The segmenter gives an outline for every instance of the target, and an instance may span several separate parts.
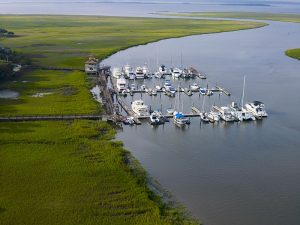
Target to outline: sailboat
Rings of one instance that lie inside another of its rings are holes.
[[[208,113],[207,113],[204,111],[205,97],[204,97],[202,105],[202,112],[200,113],[200,117],[203,122],[209,122],[210,121],[208,117]]]
[[[185,126],[185,125],[190,123],[189,119],[187,119],[183,113],[176,110],[175,110],[173,114],[174,123],[179,126],[181,127]],[[178,103],[178,108],[179,110],[179,105],[180,103],[179,98],[179,94],[180,92],[178,91],[178,98],[177,105]],[[179,91],[179,86],[178,84],[178,89]],[[183,103],[182,106],[183,108]]]
[[[246,78],[244,75],[243,92],[242,90],[241,106],[239,107],[236,103],[232,102],[231,108],[233,112],[233,114],[236,118],[237,120],[241,121],[256,120],[254,115],[248,111],[248,110],[243,107],[245,91],[245,84]]]

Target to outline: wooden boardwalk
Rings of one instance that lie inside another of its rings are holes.
[[[95,120],[101,120],[105,121],[112,120],[114,119],[110,116],[106,115],[36,115],[34,116],[30,115],[28,116],[16,116],[0,117],[0,122],[13,122],[30,121],[34,121],[53,120],[74,120],[78,119]]]

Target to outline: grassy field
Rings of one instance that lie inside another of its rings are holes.
[[[290,49],[285,52],[286,55],[292,58],[294,58],[300,60],[300,48],[296,49]]]
[[[265,20],[277,21],[288,22],[293,22],[300,23],[300,15],[298,14],[282,14],[266,13],[246,12],[194,12],[192,13],[186,13],[166,14],[163,15],[167,15],[179,16],[192,17],[198,17],[219,18],[225,18],[244,19]]]
[[[67,225],[72,224],[133,224],[184,224],[181,216],[163,207],[158,200],[152,199],[153,195],[148,191],[143,171],[132,173],[126,162],[126,154],[120,142],[111,141],[115,133],[111,127],[105,123],[90,121],[76,121],[72,122],[35,122],[13,123],[1,123],[0,132],[0,225],[28,224],[46,225],[61,224]],[[185,219],[186,224],[196,224]]]
[[[22,76],[18,78],[13,82],[8,82],[0,84],[0,88],[4,89],[8,88],[20,93],[20,97],[17,99],[0,99],[0,116],[17,115],[33,115],[37,114],[42,115],[83,114],[101,113],[100,105],[93,100],[86,81],[86,75],[82,72],[77,71],[73,72],[44,70],[37,70],[35,71],[26,73]]]
[[[18,51],[25,53],[34,58],[35,62],[46,66],[73,67],[82,68],[87,55],[91,53],[102,59],[121,49],[136,45],[143,44],[167,38],[178,37],[189,35],[228,31],[253,28],[263,26],[266,24],[251,22],[226,21],[189,20],[175,19],[126,18],[110,17],[93,17],[55,16],[0,16],[1,26],[14,31],[18,37],[16,38],[8,38],[0,40],[2,44]]]

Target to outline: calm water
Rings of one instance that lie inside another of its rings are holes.
[[[233,1],[220,0],[212,1],[186,1],[189,2],[195,2],[190,4],[184,3],[167,4],[162,2],[169,2],[167,1],[155,1],[162,3],[156,4],[151,3],[144,4],[142,0],[135,3],[132,1],[121,1],[113,3],[104,0],[104,1],[99,0],[85,1],[66,0],[62,1],[38,0],[0,0],[0,14],[53,14],[76,15],[100,15],[123,16],[155,16],[148,13],[158,12],[207,11],[246,11],[265,12],[288,13],[300,13],[300,3],[288,4],[278,3],[271,1],[265,1],[262,5],[260,1],[240,1],[239,4],[232,4]],[[175,3],[180,1],[171,1]]]
[[[300,129],[299,110],[300,62],[284,56],[284,51],[288,48],[299,47],[300,31],[300,24],[272,22],[270,26],[259,29],[188,37],[177,39],[172,39],[133,48],[120,52],[107,59],[105,63],[115,66],[122,66],[129,62],[132,66],[142,65],[146,62],[154,69],[156,62],[168,64],[180,64],[181,53],[184,65],[192,64],[208,76],[207,82],[197,82],[203,86],[207,83],[211,86],[217,82],[232,91],[233,97],[215,95],[206,99],[205,107],[209,109],[212,104],[227,104],[232,100],[238,100],[242,90],[243,76],[247,75],[246,88],[246,100],[260,100],[266,103],[269,116],[266,120],[256,122],[225,124],[200,124],[199,119],[195,118],[190,126],[180,130],[171,123],[155,128],[146,123],[140,126],[126,127],[117,136],[142,164],[150,174],[175,195],[177,199],[185,204],[194,215],[210,225],[262,225],[269,224],[278,225],[283,224],[296,225],[300,224]],[[154,108],[160,108],[160,104],[169,107],[175,101],[164,96],[151,97],[144,95],[143,100]],[[203,96],[195,95],[189,97],[181,95],[184,106],[184,111],[189,112],[192,104],[202,107]],[[151,87],[161,82],[154,79],[145,83]],[[174,81],[175,86],[179,83],[184,86],[194,81]],[[129,104],[133,99],[127,96],[126,100]]]

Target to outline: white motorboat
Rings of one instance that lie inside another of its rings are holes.
[[[122,73],[121,69],[116,67],[115,69],[114,67],[112,73],[113,77],[117,79],[121,77]]]
[[[128,117],[122,121],[124,122],[123,123],[126,125],[134,125],[135,124],[134,117]]]
[[[135,91],[136,89],[136,84],[134,83],[132,83],[130,87],[131,92],[132,91]]]
[[[133,71],[132,67],[128,64],[127,63],[124,67],[124,72],[128,77],[129,75],[129,73],[133,72]]]
[[[182,112],[178,112],[176,110],[173,114],[174,123],[179,126],[184,126],[190,123],[189,119],[185,117],[185,116]]]
[[[213,122],[218,122],[220,118],[219,113],[214,111],[211,111],[207,113],[207,118],[208,118],[210,122],[215,123]]]
[[[139,116],[149,116],[149,109],[147,105],[145,105],[143,100],[137,100],[133,102],[132,103],[132,109],[135,114]]]
[[[165,123],[165,120],[162,115],[161,112],[157,111],[155,111],[151,113],[149,118],[150,120],[151,125],[157,125]]]
[[[171,82],[171,81],[166,79],[164,84],[163,87],[164,90],[169,91],[170,88],[172,87]]]
[[[136,78],[137,79],[144,79],[145,78],[144,74],[143,69],[142,67],[137,67],[135,72]]]
[[[226,122],[233,122],[237,119],[232,115],[232,112],[229,107],[223,106],[219,108],[220,118]]]
[[[160,85],[157,85],[155,86],[156,90],[161,90],[162,89]]]
[[[200,87],[199,86],[197,83],[193,83],[190,87],[192,91],[198,91]]]
[[[117,79],[116,85],[117,85],[118,92],[121,92],[126,89],[126,81],[124,77],[122,75],[121,77]]]
[[[250,103],[245,104],[246,111],[247,109],[250,113],[257,118],[261,119],[263,117],[267,117],[268,115],[265,109],[265,107],[264,103],[263,103],[259,101],[255,101]]]
[[[157,90],[153,89],[152,91],[152,95],[155,96],[157,95]]]
[[[134,80],[136,76],[135,76],[134,72],[129,72],[128,75],[129,80]]]
[[[175,111],[174,108],[169,108],[167,109],[166,110],[167,114],[172,115],[173,115]]]
[[[172,72],[172,77],[178,79],[176,78],[180,78],[182,74],[182,70],[178,68],[174,68]]]
[[[142,69],[144,76],[144,77],[148,77],[149,73],[149,70],[147,65],[145,64],[142,68]]]
[[[164,76],[165,75],[169,75],[170,73],[167,69],[165,65],[162,64],[158,69],[158,72],[162,74]]]
[[[239,121],[244,121],[255,120],[255,117],[250,113],[246,110],[241,108],[242,107],[239,107],[237,103],[233,102],[232,102],[230,107],[232,111],[233,116]]]
[[[205,122],[209,122],[210,121],[208,117],[208,113],[204,112],[201,112],[200,115],[201,121]]]

